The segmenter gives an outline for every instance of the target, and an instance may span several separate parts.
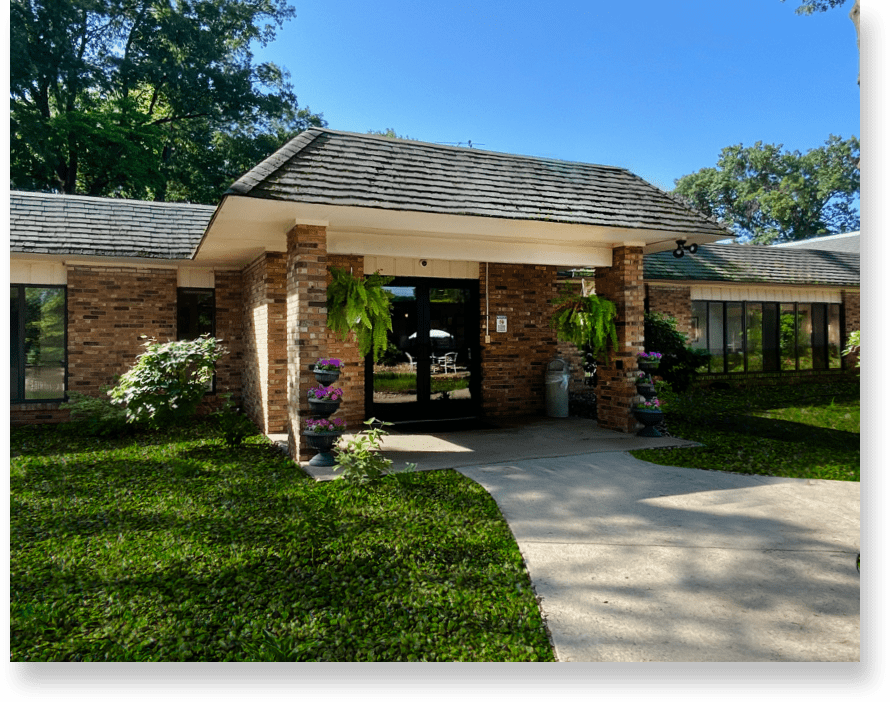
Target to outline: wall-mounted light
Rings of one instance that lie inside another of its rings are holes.
[[[674,257],[678,258],[682,258],[684,256],[684,252],[688,252],[691,254],[695,254],[698,249],[698,245],[694,243],[688,246],[685,244],[686,240],[676,240],[677,248],[673,252]]]

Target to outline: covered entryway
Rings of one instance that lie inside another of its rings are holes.
[[[480,404],[479,341],[480,315],[478,280],[400,277],[385,288],[393,295],[392,323],[387,354],[375,364],[369,356],[366,360],[366,415],[395,422],[462,418],[477,416]]]

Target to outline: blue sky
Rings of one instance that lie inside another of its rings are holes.
[[[858,61],[854,26],[847,16],[852,0],[845,7],[807,17],[794,14],[799,0],[719,0],[549,1],[408,2],[403,0],[303,2],[292,0],[298,16],[286,24],[273,44],[256,52],[256,60],[271,60],[288,69],[301,105],[324,114],[331,128],[359,132],[392,128],[399,134],[429,142],[472,143],[481,149],[626,167],[661,188],[672,189],[675,179],[716,163],[721,148],[732,144],[777,143],[802,151],[821,146],[830,134],[860,136]]]

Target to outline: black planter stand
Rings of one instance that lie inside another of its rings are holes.
[[[307,439],[308,446],[319,453],[308,462],[310,466],[329,467],[335,465],[336,461],[331,451],[344,432],[340,431],[334,432],[310,432],[306,431],[302,433]],[[310,411],[315,418],[328,418],[339,409],[341,400],[320,400],[308,398]],[[340,376],[340,370],[316,370],[313,365],[313,371],[316,381],[324,387],[328,387],[338,380]]]
[[[645,426],[637,432],[637,436],[646,437],[660,437],[661,433],[654,427],[663,421],[664,413],[660,410],[656,410],[633,408],[633,413],[638,422]],[[659,367],[659,362],[639,360],[638,367],[647,374],[646,382],[638,384],[636,388],[638,394],[648,401],[658,399],[651,373]]]

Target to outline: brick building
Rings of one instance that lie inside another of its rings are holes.
[[[133,362],[146,335],[165,340],[209,332],[222,339],[230,352],[218,366],[214,393],[233,392],[264,433],[289,433],[292,456],[306,458],[299,429],[308,413],[307,389],[315,383],[309,367],[320,357],[338,357],[347,364],[338,385],[346,392],[339,415],[353,426],[368,416],[411,420],[466,416],[515,416],[542,412],[545,364],[559,349],[548,319],[560,269],[595,268],[597,290],[618,305],[620,347],[598,388],[601,425],[625,432],[635,429],[630,407],[645,304],[644,255],[675,249],[677,242],[704,244],[728,237],[730,233],[624,169],[503,154],[310,128],[235,182],[217,207],[11,192],[12,422],[63,421],[66,391],[96,394]],[[387,357],[378,365],[360,357],[354,343],[337,338],[325,327],[328,267],[341,267],[358,276],[375,272],[392,277],[393,327]]]

